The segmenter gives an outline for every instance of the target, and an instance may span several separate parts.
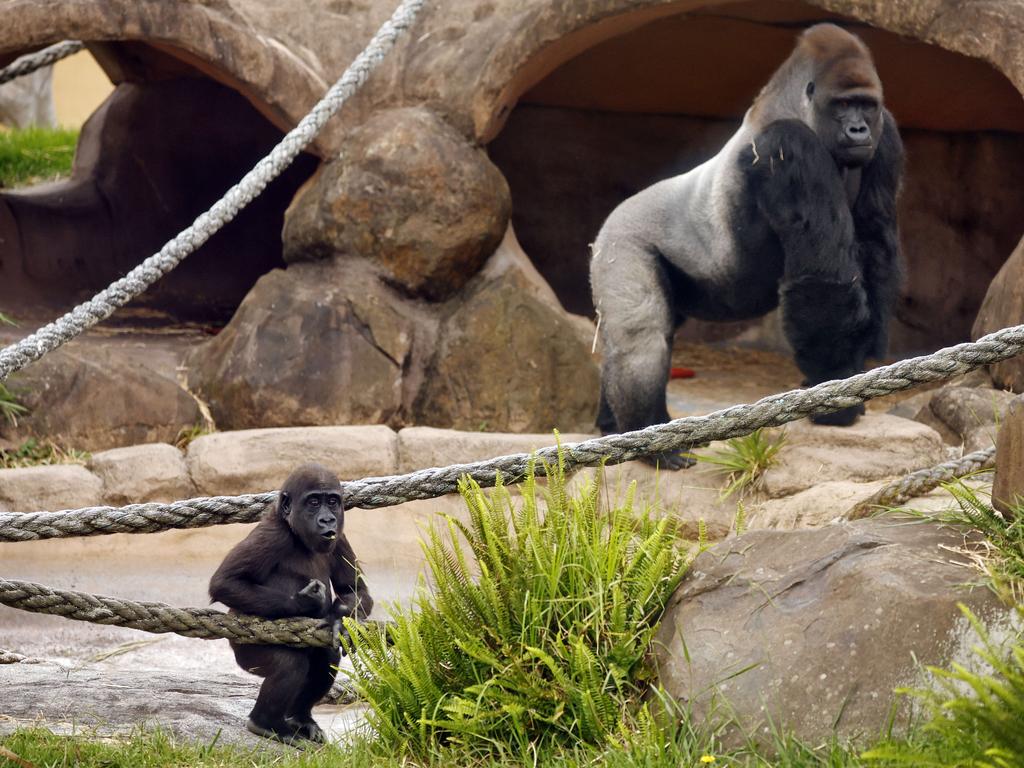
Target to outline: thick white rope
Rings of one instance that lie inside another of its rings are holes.
[[[231,220],[289,165],[320,131],[327,122],[358,89],[394,45],[398,37],[409,28],[425,4],[425,0],[404,0],[393,15],[377,32],[366,47],[324,97],[277,146],[205,213],[201,214],[193,223],[132,271],[86,302],[22,340],[0,351],[0,381],[90,328],[142,293],[194,251]]]
[[[22,56],[6,67],[0,69],[0,85],[49,65],[80,51],[86,46],[80,41],[69,40],[55,44],[36,52]]]
[[[541,450],[534,455],[520,453],[473,463],[420,470],[406,475],[368,478],[342,483],[346,507],[379,508],[456,492],[461,478],[469,476],[485,487],[494,485],[499,474],[506,483],[517,483],[526,473],[531,461],[554,463],[560,460],[569,468],[618,463],[661,452],[685,449],[692,445],[744,435],[760,427],[777,426],[814,414],[831,412],[927,382],[945,379],[1024,352],[1024,325],[1003,329],[974,342],[943,349],[927,356],[905,360],[848,378],[762,398],[754,404],[738,405],[702,416],[688,417],[634,431]],[[277,498],[276,491],[232,497],[197,498],[169,503],[144,503],[120,507],[93,507],[55,512],[0,512],[0,541],[22,541],[71,536],[89,536],[121,532],[151,532],[174,528],[191,528],[226,523],[255,521]],[[543,474],[543,466],[537,465],[538,474]]]

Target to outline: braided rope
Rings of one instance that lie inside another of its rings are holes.
[[[146,290],[229,222],[293,161],[302,149],[306,147],[350,96],[355,93],[393,46],[398,37],[412,24],[426,0],[403,0],[390,19],[379,29],[370,42],[327,93],[279,144],[206,212],[149,258],[88,301],[18,342],[0,350],[0,381],[79,335]]]
[[[0,85],[44,67],[50,65],[79,51],[85,47],[82,42],[70,40],[61,42],[50,46],[39,51],[21,56],[9,65],[0,70]]]
[[[869,516],[882,507],[892,507],[928,493],[944,483],[995,466],[995,445],[991,447],[964,455],[960,458],[945,462],[930,468],[911,473],[880,489],[869,497],[859,502],[846,513],[845,519],[854,520]]]
[[[1001,330],[975,341],[940,350],[931,355],[908,359],[842,380],[766,397],[753,404],[738,405],[703,416],[685,418],[635,431],[562,446],[562,460],[568,469],[607,463],[614,464],[656,453],[683,449],[691,445],[745,435],[760,427],[777,426],[817,413],[832,412],[876,397],[911,388],[917,384],[949,378],[1020,353],[1024,348],[1024,325]],[[201,498],[165,504],[136,504],[123,507],[94,507],[56,512],[0,513],[0,541],[20,541],[69,536],[85,536],[119,532],[151,532],[174,528],[187,528],[231,522],[253,522],[276,500],[276,492],[232,497]],[[523,452],[478,462],[426,469],[404,475],[363,479],[342,483],[346,506],[370,509],[436,497],[457,491],[460,478],[467,475],[484,487],[493,486],[498,475],[510,484],[523,479],[533,456]],[[542,463],[559,461],[559,447],[549,447],[536,452],[538,474],[544,472]]]
[[[122,626],[154,633],[171,632],[189,637],[207,639],[225,639],[244,644],[276,644],[297,647],[333,647],[335,639],[331,627],[323,622],[306,618],[292,618],[273,620],[250,616],[230,614],[210,608],[179,608],[156,602],[138,602],[72,591],[54,589],[39,584],[0,578],[0,604],[31,612],[62,616],[66,618],[106,625]]]

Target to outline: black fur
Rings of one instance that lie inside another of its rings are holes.
[[[343,531],[344,515],[338,478],[321,466],[309,463],[295,470],[283,486],[278,504],[264,516],[249,536],[233,548],[210,580],[210,597],[228,606],[232,611],[274,619],[291,616],[318,618],[333,623],[344,617],[366,617],[374,603],[359,572],[356,557]],[[246,726],[255,733],[289,742],[295,739],[323,740],[323,733],[312,717],[311,708],[327,693],[333,682],[340,657],[338,650],[327,648],[300,649],[281,646],[231,643],[237,662],[243,669],[265,678]]]
[[[745,118],[742,127],[717,156],[687,174],[660,182],[625,201],[609,217],[594,244],[591,279],[604,353],[599,426],[604,433],[633,430],[668,420],[665,398],[673,332],[686,315],[716,321],[756,318],[780,305],[784,331],[808,385],[863,371],[867,358],[885,355],[890,321],[901,278],[896,208],[903,154],[896,122],[881,103],[881,89],[868,51],[856,37],[832,25],[816,25],[803,34],[792,56],[780,67]],[[864,410],[859,406],[812,419],[818,423],[848,425]],[[680,457],[657,456],[654,460],[671,469],[687,465]]]

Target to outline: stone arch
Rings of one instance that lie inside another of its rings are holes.
[[[21,318],[65,309],[123,275],[188,224],[266,154],[322,94],[327,85],[314,69],[281,45],[247,27],[241,19],[199,4],[119,1],[89,3],[22,3],[4,11],[9,22],[0,33],[0,62],[63,38],[81,39],[116,87],[82,128],[71,179],[50,185],[0,193],[0,302]],[[217,326],[226,321],[258,278],[283,263],[280,233],[287,204],[319,163],[313,154],[304,154],[242,214],[136,302],[137,309],[156,310],[162,321],[196,320]]]
[[[1024,191],[1016,181],[1024,170],[1024,63],[1011,43],[1013,30],[1024,28],[1024,12],[1008,9],[967,21],[955,3],[914,4],[914,14],[901,6],[819,0],[796,3],[761,0],[722,3],[688,1],[604,9],[557,35],[558,24],[546,23],[547,38],[536,43],[523,64],[503,67],[505,79],[498,87],[497,64],[480,78],[484,84],[474,95],[474,122],[492,157],[511,184],[514,226],[524,247],[570,311],[589,313],[587,246],[607,214],[621,199],[660,178],[682,172],[715,153],[735,128],[750,100],[790,49],[796,30],[814,21],[831,19],[855,28],[874,51],[890,105],[900,121],[908,148],[908,172],[901,213],[908,272],[894,336],[893,353],[908,353],[966,340],[987,286],[1020,238]],[[693,324],[686,332],[693,338],[710,339],[747,332],[746,337],[775,342],[768,330]],[[506,61],[508,53],[495,53],[492,61]]]

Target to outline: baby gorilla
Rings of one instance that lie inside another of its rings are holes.
[[[343,532],[344,514],[339,479],[319,464],[306,464],[295,470],[285,483],[275,507],[267,512],[249,536],[233,548],[210,580],[210,597],[236,612],[271,618],[302,616],[334,622],[343,617],[366,617],[374,605],[360,574],[355,555]],[[312,707],[330,690],[340,658],[337,648],[294,648],[285,646],[230,643],[241,668],[265,678],[247,722],[247,729],[258,735],[291,743],[298,738],[322,742],[325,735],[312,717]]]

